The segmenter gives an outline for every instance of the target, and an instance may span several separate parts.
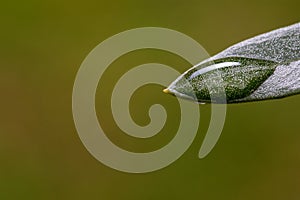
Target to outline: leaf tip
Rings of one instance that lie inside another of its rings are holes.
[[[169,94],[171,93],[169,89],[167,88],[163,90],[164,93]]]

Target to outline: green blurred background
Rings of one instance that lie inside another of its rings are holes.
[[[209,156],[201,160],[197,156],[210,119],[210,105],[201,106],[201,117],[200,128],[194,143],[182,157],[171,165],[161,170],[146,174],[128,174],[116,171],[105,166],[93,158],[87,151],[79,139],[72,119],[71,98],[74,79],[82,61],[95,46],[107,38],[122,31],[136,27],[153,26],[170,28],[186,34],[198,41],[212,55],[237,42],[264,32],[300,21],[299,0],[289,1],[170,1],[42,1],[1,1],[0,6],[0,89],[1,93],[0,142],[0,199],[103,199],[107,200],[122,199],[229,199],[300,199],[300,171],[299,96],[290,97],[286,99],[234,105],[229,105],[224,130],[218,143]],[[170,53],[156,50],[146,50],[133,52],[123,56],[114,62],[99,85],[96,99],[99,121],[111,133],[108,137],[121,147],[140,152],[156,149],[170,141],[176,132],[179,119],[178,106],[175,97],[161,93],[162,86],[148,85],[139,89],[132,98],[130,108],[134,120],[141,125],[149,123],[147,112],[152,103],[163,103],[171,116],[163,130],[153,138],[146,140],[141,140],[130,138],[117,128],[113,120],[108,106],[110,94],[114,84],[123,73],[136,65],[149,62],[158,62],[170,65],[182,72],[190,66],[186,61]]]

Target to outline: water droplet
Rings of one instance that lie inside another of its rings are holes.
[[[167,89],[172,93],[180,97],[194,101],[203,102],[225,103],[227,101],[229,103],[247,97],[259,87],[268,77],[272,75],[275,70],[278,63],[272,61],[240,57],[229,57],[201,63],[191,68],[175,80]],[[225,97],[226,101],[224,101]]]

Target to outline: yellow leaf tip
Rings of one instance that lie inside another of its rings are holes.
[[[167,88],[163,90],[164,93],[169,94],[170,92]]]

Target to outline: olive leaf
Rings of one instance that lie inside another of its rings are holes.
[[[232,46],[212,57],[201,62],[187,71],[175,80],[165,91],[176,95],[180,97],[201,103],[209,102],[218,103],[230,103],[254,101],[269,99],[280,98],[300,93],[300,22],[293,25],[275,30],[249,39]],[[223,93],[225,92],[225,102]]]

